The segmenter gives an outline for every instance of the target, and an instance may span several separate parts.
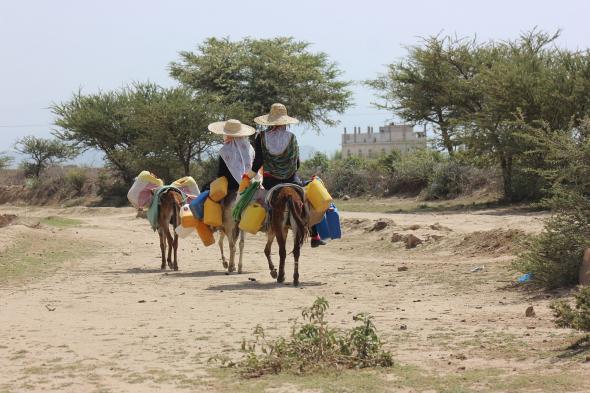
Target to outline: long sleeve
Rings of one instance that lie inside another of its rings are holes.
[[[224,160],[220,157],[219,158],[219,163],[218,168],[217,177],[221,177],[224,176],[227,178],[228,182],[228,190],[235,190],[239,188],[239,184],[232,175],[227,166]]]
[[[254,147],[255,151],[255,155],[253,163],[252,168],[251,168],[253,172],[258,172],[258,171],[263,164],[264,160],[262,148],[262,141],[261,134],[258,134],[255,139]]]

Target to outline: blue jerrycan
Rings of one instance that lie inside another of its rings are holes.
[[[341,239],[341,232],[340,219],[338,210],[334,204],[332,203],[327,211],[326,210],[325,218],[327,222],[329,230],[329,234],[330,238],[335,239]]]

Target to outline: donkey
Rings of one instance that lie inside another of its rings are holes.
[[[223,267],[229,271],[227,272],[232,272],[236,270],[235,265],[235,261],[236,243],[239,236],[239,259],[237,272],[241,275],[243,267],[242,263],[243,259],[244,239],[244,231],[240,230],[238,226],[238,222],[234,221],[232,215],[232,211],[238,199],[238,194],[236,191],[232,191],[223,199],[222,220],[223,222],[222,227],[219,228],[220,232],[218,243],[221,253]],[[228,240],[230,253],[229,256],[229,265],[224,254],[223,243],[225,236]]]
[[[177,257],[178,239],[178,235],[174,230],[180,223],[180,208],[183,202],[183,198],[180,192],[174,189],[170,189],[160,194],[158,220],[158,232],[160,241],[161,255],[161,269],[166,270],[166,261],[169,268],[178,271]],[[167,259],[165,258],[166,250],[166,240],[168,244],[168,252]],[[172,262],[172,252],[174,252],[174,258]],[[172,224],[172,231],[169,229]]]
[[[264,251],[266,257],[268,261],[270,273],[272,278],[276,278],[279,283],[284,282],[285,278],[286,241],[289,227],[292,231],[294,236],[294,247],[292,252],[294,257],[293,286],[299,285],[299,277],[298,266],[301,247],[305,241],[309,231],[308,226],[309,215],[308,210],[301,195],[296,188],[288,186],[284,186],[272,193],[269,205],[271,209],[270,224],[267,234],[267,242]],[[279,268],[278,275],[271,259],[271,247],[275,236],[279,247]]]

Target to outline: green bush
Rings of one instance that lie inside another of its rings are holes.
[[[554,214],[545,224],[544,230],[533,242],[528,251],[521,255],[514,265],[518,271],[534,273],[535,282],[544,287],[551,288],[572,286],[578,282],[578,272],[584,251],[590,244],[590,117],[583,120],[578,127],[565,130],[530,129],[528,134],[535,149],[531,152],[536,156],[542,156],[545,161],[544,169],[534,173],[552,186],[549,190],[552,196],[543,202],[552,209]]]
[[[554,197],[553,203],[556,209],[555,214],[546,221],[544,231],[534,239],[528,250],[520,256],[514,263],[515,269],[521,272],[528,272],[533,273],[535,283],[547,288],[565,287],[575,285],[578,281],[578,273],[584,250],[590,246],[590,200],[578,194],[561,191],[559,195]]]
[[[427,187],[433,172],[437,164],[443,160],[443,156],[438,152],[427,149],[421,149],[410,153],[402,154],[397,161],[393,161],[393,167],[389,170],[391,171],[387,187],[386,193],[391,195],[400,193],[405,194],[418,194]]]
[[[585,287],[574,295],[575,301],[575,306],[573,309],[570,304],[565,301],[561,301],[555,302],[550,306],[556,319],[555,322],[558,327],[571,328],[582,331],[590,332],[590,287]]]
[[[237,363],[223,363],[227,365],[236,366],[245,377],[257,377],[271,373],[290,372],[298,374],[328,369],[358,368],[371,367],[393,367],[393,360],[390,353],[382,350],[382,343],[378,336],[372,317],[366,314],[357,314],[353,319],[359,324],[351,330],[341,331],[330,327],[324,316],[330,304],[322,297],[316,299],[312,306],[302,311],[302,317],[307,322],[302,325],[295,324],[292,328],[291,338],[280,337],[274,340],[266,337],[264,329],[259,325],[254,329],[254,341],[243,341],[242,346],[243,358]]]
[[[65,178],[66,185],[78,195],[80,195],[88,179],[87,172],[83,169],[77,168],[79,169],[71,169],[66,173]]]
[[[101,205],[112,206],[127,206],[129,203],[127,198],[127,194],[131,184],[126,183],[113,172],[109,170],[103,170],[98,174],[97,195],[102,198]]]

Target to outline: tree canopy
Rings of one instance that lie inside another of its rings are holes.
[[[183,87],[164,88],[151,83],[136,83],[118,90],[85,95],[80,92],[74,94],[70,101],[52,105],[52,111],[57,116],[55,124],[62,128],[55,133],[59,138],[73,143],[82,148],[93,148],[103,152],[109,165],[118,171],[124,180],[129,182],[143,169],[150,170],[166,178],[189,174],[191,160],[198,159],[221,140],[207,130],[207,125],[220,117],[214,100],[209,100]]]
[[[392,111],[406,121],[413,123],[429,123],[433,125],[437,144],[452,154],[456,146],[461,146],[468,154],[491,157],[501,168],[505,201],[515,200],[513,179],[515,171],[521,173],[546,165],[542,157],[531,153],[531,147],[526,140],[527,126],[543,122],[549,125],[548,129],[566,129],[571,123],[574,127],[589,112],[590,58],[588,52],[575,52],[558,48],[554,43],[560,32],[553,34],[535,30],[522,35],[516,40],[480,43],[473,39],[459,39],[451,37],[430,37],[420,46],[410,47],[404,60],[388,66],[388,73],[366,83],[377,90],[380,101],[376,107]]]
[[[309,42],[297,41],[290,37],[278,37],[270,39],[257,39],[247,38],[240,41],[231,41],[227,39],[209,38],[199,46],[196,52],[184,51],[180,53],[180,60],[170,63],[170,75],[184,85],[193,89],[199,94],[214,95],[225,108],[225,118],[233,117],[249,124],[253,124],[253,118],[268,112],[273,103],[280,102],[286,105],[291,115],[318,130],[322,124],[333,125],[337,123],[330,113],[343,113],[351,104],[351,92],[347,89],[350,83],[339,79],[343,73],[325,52],[311,53]]]
[[[75,158],[78,154],[77,149],[59,140],[55,139],[40,138],[33,136],[25,136],[15,142],[15,150],[20,153],[29,157],[24,161],[26,172],[38,178],[42,171],[46,169],[48,165],[65,161]]]

